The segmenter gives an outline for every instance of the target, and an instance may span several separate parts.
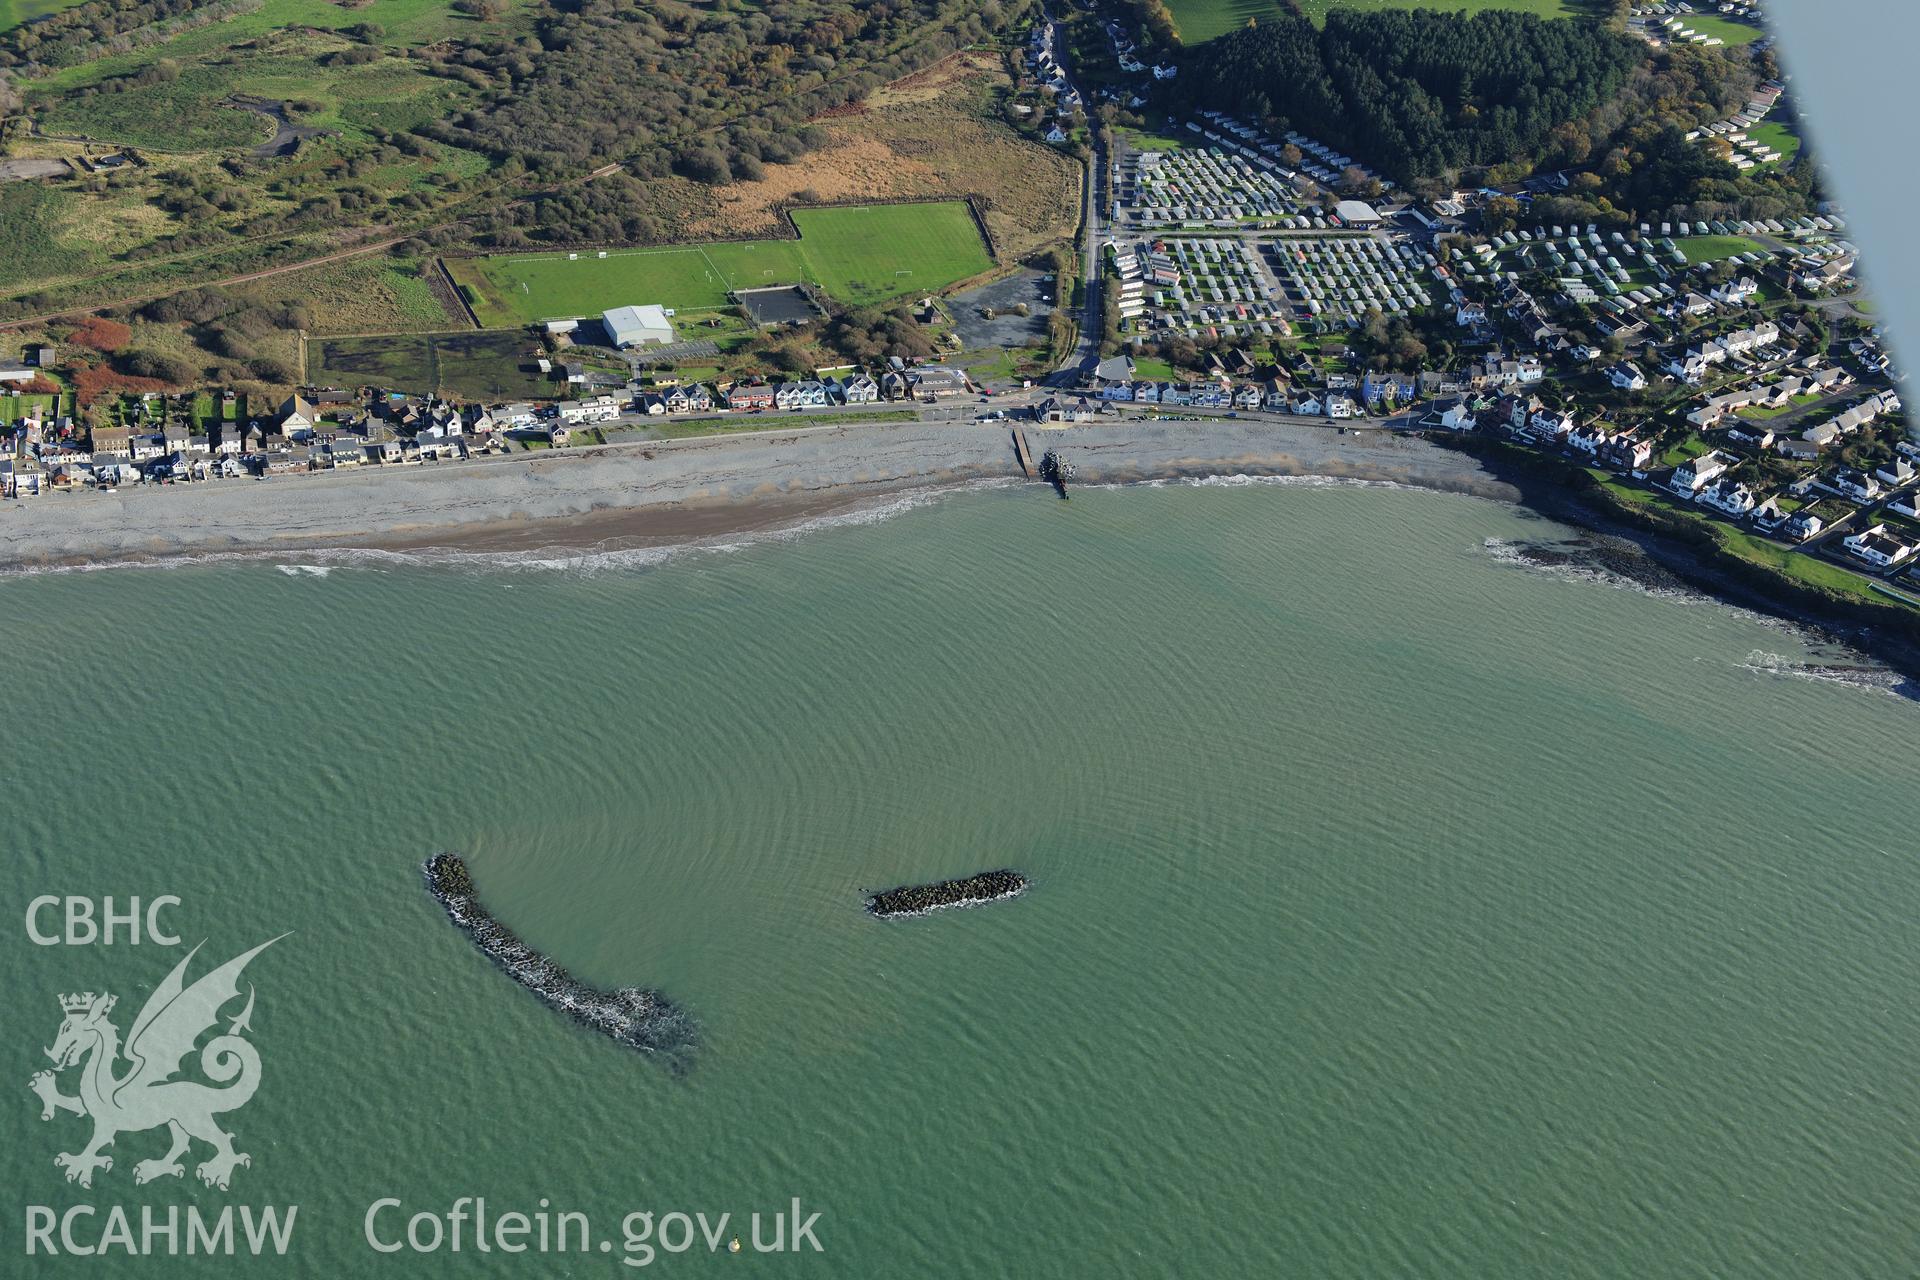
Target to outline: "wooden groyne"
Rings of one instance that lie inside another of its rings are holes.
[[[1035,466],[1028,443],[1023,431],[1016,426],[1011,432],[1017,460],[1025,477],[1032,478],[1035,473]]]
[[[606,991],[585,984],[522,941],[480,903],[464,860],[452,853],[441,853],[426,861],[423,869],[429,890],[445,908],[450,918],[490,959],[549,1006],[635,1050],[663,1055],[677,1071],[689,1065],[695,1037],[692,1017],[657,991],[634,987]]]
[[[869,913],[882,918],[922,915],[938,909],[971,906],[1017,896],[1027,889],[1029,882],[1023,875],[1007,868],[963,878],[922,885],[902,886],[870,896],[866,902]]]

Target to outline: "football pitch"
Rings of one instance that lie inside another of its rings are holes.
[[[446,262],[483,325],[494,327],[593,315],[618,306],[654,303],[685,313],[726,308],[730,290],[810,282],[844,305],[861,306],[934,291],[990,269],[992,261],[964,202],[812,208],[793,211],[801,239],[723,242],[645,249],[508,254]]]

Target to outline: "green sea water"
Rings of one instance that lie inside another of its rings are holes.
[[[1794,634],[1714,603],[1516,563],[1511,545],[1570,533],[1495,503],[1404,490],[1274,484],[1087,490],[1065,505],[1025,489],[970,493],[729,549],[528,567],[368,558],[318,568],[263,560],[0,579],[4,757],[0,1029],[0,1275],[599,1276],[741,1272],[828,1276],[1898,1277],[1920,1266],[1918,706],[1886,691],[1818,679]],[[163,920],[201,951],[194,972],[290,930],[248,967],[261,1088],[222,1122],[252,1159],[224,1193],[187,1177],[134,1186],[132,1166],[165,1147],[160,1132],[122,1135],[90,1191],[65,1183],[52,1158],[85,1140],[79,1117],[42,1119],[27,1085],[61,1021],[61,992],[113,990],[121,1031],[185,947],[33,945],[23,917],[36,895],[180,897]],[[695,1064],[679,1077],[552,1013],[486,963],[422,889],[420,860],[442,848],[466,854],[485,900],[524,937],[590,982],[657,985],[701,1020]],[[111,1206],[299,1206],[286,1258],[26,1257],[26,1214],[88,1203],[95,1238]],[[584,1254],[375,1253],[362,1233],[369,1204],[383,1242],[468,1195],[493,1212],[583,1211],[596,1233]],[[1023,899],[905,922],[866,918],[863,891],[1003,866],[1032,876]],[[744,1251],[628,1252],[620,1224],[629,1211],[727,1213]],[[747,1220],[799,1197],[822,1252],[756,1254]]]

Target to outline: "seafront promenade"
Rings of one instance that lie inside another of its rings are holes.
[[[553,524],[552,546],[579,542],[565,523],[622,516],[681,517],[631,530],[657,536],[766,526],[772,509],[783,519],[902,488],[1020,477],[1007,422],[961,421],[775,427],[679,440],[542,451],[403,468],[378,468],[50,495],[0,507],[0,565],[56,565],[88,559],[236,552],[274,553],[305,547],[446,544],[510,531],[537,542],[541,521]],[[1077,463],[1081,483],[1111,483],[1232,473],[1324,476],[1393,482],[1510,499],[1517,491],[1487,475],[1474,458],[1383,430],[1354,431],[1272,418],[1150,420],[1142,416],[1048,430],[1045,440]]]

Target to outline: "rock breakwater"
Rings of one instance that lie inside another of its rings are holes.
[[[601,990],[578,980],[516,936],[481,904],[464,860],[453,853],[441,853],[426,861],[423,870],[429,890],[445,908],[451,920],[508,975],[554,1009],[632,1049],[661,1055],[678,1071],[689,1065],[696,1035],[692,1017],[657,991],[635,987]]]
[[[943,908],[970,906],[1020,895],[1027,889],[1029,881],[1022,875],[1006,868],[963,878],[922,885],[904,886],[871,895],[866,903],[870,914],[883,918],[920,915]]]

